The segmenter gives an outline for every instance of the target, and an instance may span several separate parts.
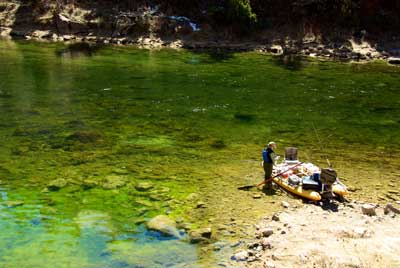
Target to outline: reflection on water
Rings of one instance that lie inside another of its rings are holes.
[[[0,46],[0,184],[0,266],[17,267],[164,267],[187,262],[189,267],[209,267],[227,259],[236,248],[230,246],[238,239],[249,236],[251,226],[260,216],[279,209],[279,201],[288,197],[276,194],[253,198],[254,192],[237,191],[237,186],[252,185],[262,180],[263,172],[259,165],[261,147],[270,139],[278,142],[278,153],[282,153],[285,146],[298,146],[300,159],[324,166],[326,154],[343,181],[354,189],[351,197],[384,202],[400,198],[387,190],[400,186],[398,180],[400,141],[398,116],[400,109],[398,69],[381,64],[356,65],[286,58],[278,59],[255,53],[230,54],[226,56],[167,50],[154,51],[107,47],[93,50],[89,47],[69,48],[60,44],[43,44],[1,41]],[[144,229],[144,222],[159,214],[168,214],[179,222],[181,231],[212,226],[214,239],[211,245],[191,245],[186,242],[160,237]],[[321,140],[316,137],[313,124]]]
[[[282,54],[284,55],[276,56],[273,58],[276,65],[281,66],[289,70],[296,71],[303,69],[305,66],[306,60],[304,57],[294,54]]]
[[[56,55],[63,58],[69,58],[71,59],[83,57],[89,57],[93,55],[97,50],[101,48],[101,46],[99,45],[94,45],[87,43],[84,42],[80,43],[73,43],[64,48],[57,50],[56,51]]]

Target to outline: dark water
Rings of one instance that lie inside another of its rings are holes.
[[[356,64],[323,62],[294,58],[274,58],[255,53],[226,54],[189,52],[168,50],[152,51],[129,48],[77,46],[69,48],[61,44],[52,44],[0,41],[0,48],[0,202],[0,267],[186,267],[213,267],[226,260],[224,251],[215,250],[215,245],[199,246],[161,237],[145,230],[143,223],[157,214],[168,214],[191,228],[211,226],[217,239],[228,244],[240,237],[252,236],[245,229],[261,216],[277,209],[277,201],[289,197],[268,195],[256,200],[251,197],[254,192],[237,192],[237,186],[256,183],[263,179],[259,165],[260,151],[267,141],[275,140],[282,155],[284,146],[298,146],[301,159],[325,166],[327,156],[343,180],[353,189],[352,198],[383,202],[399,200],[400,195],[388,192],[397,189],[400,161],[400,69],[382,63]],[[66,184],[58,191],[50,191],[46,188],[56,179]],[[205,203],[205,208],[196,208],[200,202]],[[236,250],[227,245],[226,251]]]

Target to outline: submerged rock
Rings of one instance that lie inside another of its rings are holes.
[[[139,191],[147,191],[155,187],[154,186],[151,182],[140,182],[135,185],[135,189]]]
[[[95,132],[85,131],[78,131],[70,135],[66,138],[66,140],[71,141],[75,141],[83,143],[92,143],[96,142],[101,139],[101,135]]]
[[[87,179],[83,180],[83,181],[81,185],[83,189],[84,188],[86,190],[93,188],[96,188],[94,187],[98,186],[98,182],[93,180]]]
[[[24,205],[24,201],[16,200],[12,201],[6,201],[5,204],[8,208],[11,208],[20,206]]]
[[[57,191],[61,189],[62,188],[63,188],[67,185],[67,181],[66,180],[61,178],[62,179],[57,179],[52,181],[48,184],[47,189],[51,191]]]
[[[172,236],[177,238],[181,238],[181,236],[177,228],[176,222],[172,219],[165,215],[158,215],[146,223],[146,227],[150,230],[156,231],[159,232],[164,235],[168,236]]]
[[[103,189],[108,190],[112,190],[125,186],[127,182],[126,179],[120,176],[114,175],[110,175],[105,178],[105,182],[103,184]]]
[[[212,234],[212,229],[209,227],[205,228],[202,228],[194,230],[189,233],[190,241],[190,243],[194,243],[205,242],[209,240],[211,238]]]

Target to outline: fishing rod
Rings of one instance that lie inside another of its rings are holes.
[[[293,169],[302,164],[304,163],[302,162],[300,162],[295,165],[280,173],[274,176],[269,178],[269,179],[264,180],[261,182],[255,185],[250,185],[238,187],[239,190],[245,190],[249,189],[253,187],[258,187],[272,180],[272,179],[282,175],[287,172]]]
[[[326,153],[326,151],[322,144],[322,140],[321,140],[319,135],[318,134],[317,130],[314,124],[314,122],[312,122],[312,124],[314,132],[315,133],[318,140],[318,141],[320,148],[320,149],[323,153],[327,162],[329,167],[331,168],[332,166],[330,162]]]

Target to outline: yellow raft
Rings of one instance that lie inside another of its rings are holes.
[[[298,175],[302,176],[306,175],[310,175],[315,171],[319,170],[319,168],[315,166],[310,163],[299,163],[295,170],[291,170],[294,166],[288,165],[284,165],[280,167],[280,171],[281,170],[289,169],[287,174],[286,172],[279,176],[272,178],[273,182],[275,183],[287,191],[293,194],[306,199],[314,201],[318,201],[322,199],[322,192],[317,191],[313,189],[303,189],[303,183],[293,184],[289,183],[289,173],[298,173]],[[337,179],[332,185],[332,192],[336,195],[342,197],[348,194],[347,187]],[[276,173],[280,173],[279,170],[275,170]],[[300,180],[302,181],[302,177]]]
[[[313,190],[308,190],[302,189],[302,185],[294,186],[293,186],[288,183],[288,179],[287,179],[280,176],[272,179],[276,184],[288,191],[296,195],[313,201],[317,201],[321,200],[321,196],[317,191]]]

